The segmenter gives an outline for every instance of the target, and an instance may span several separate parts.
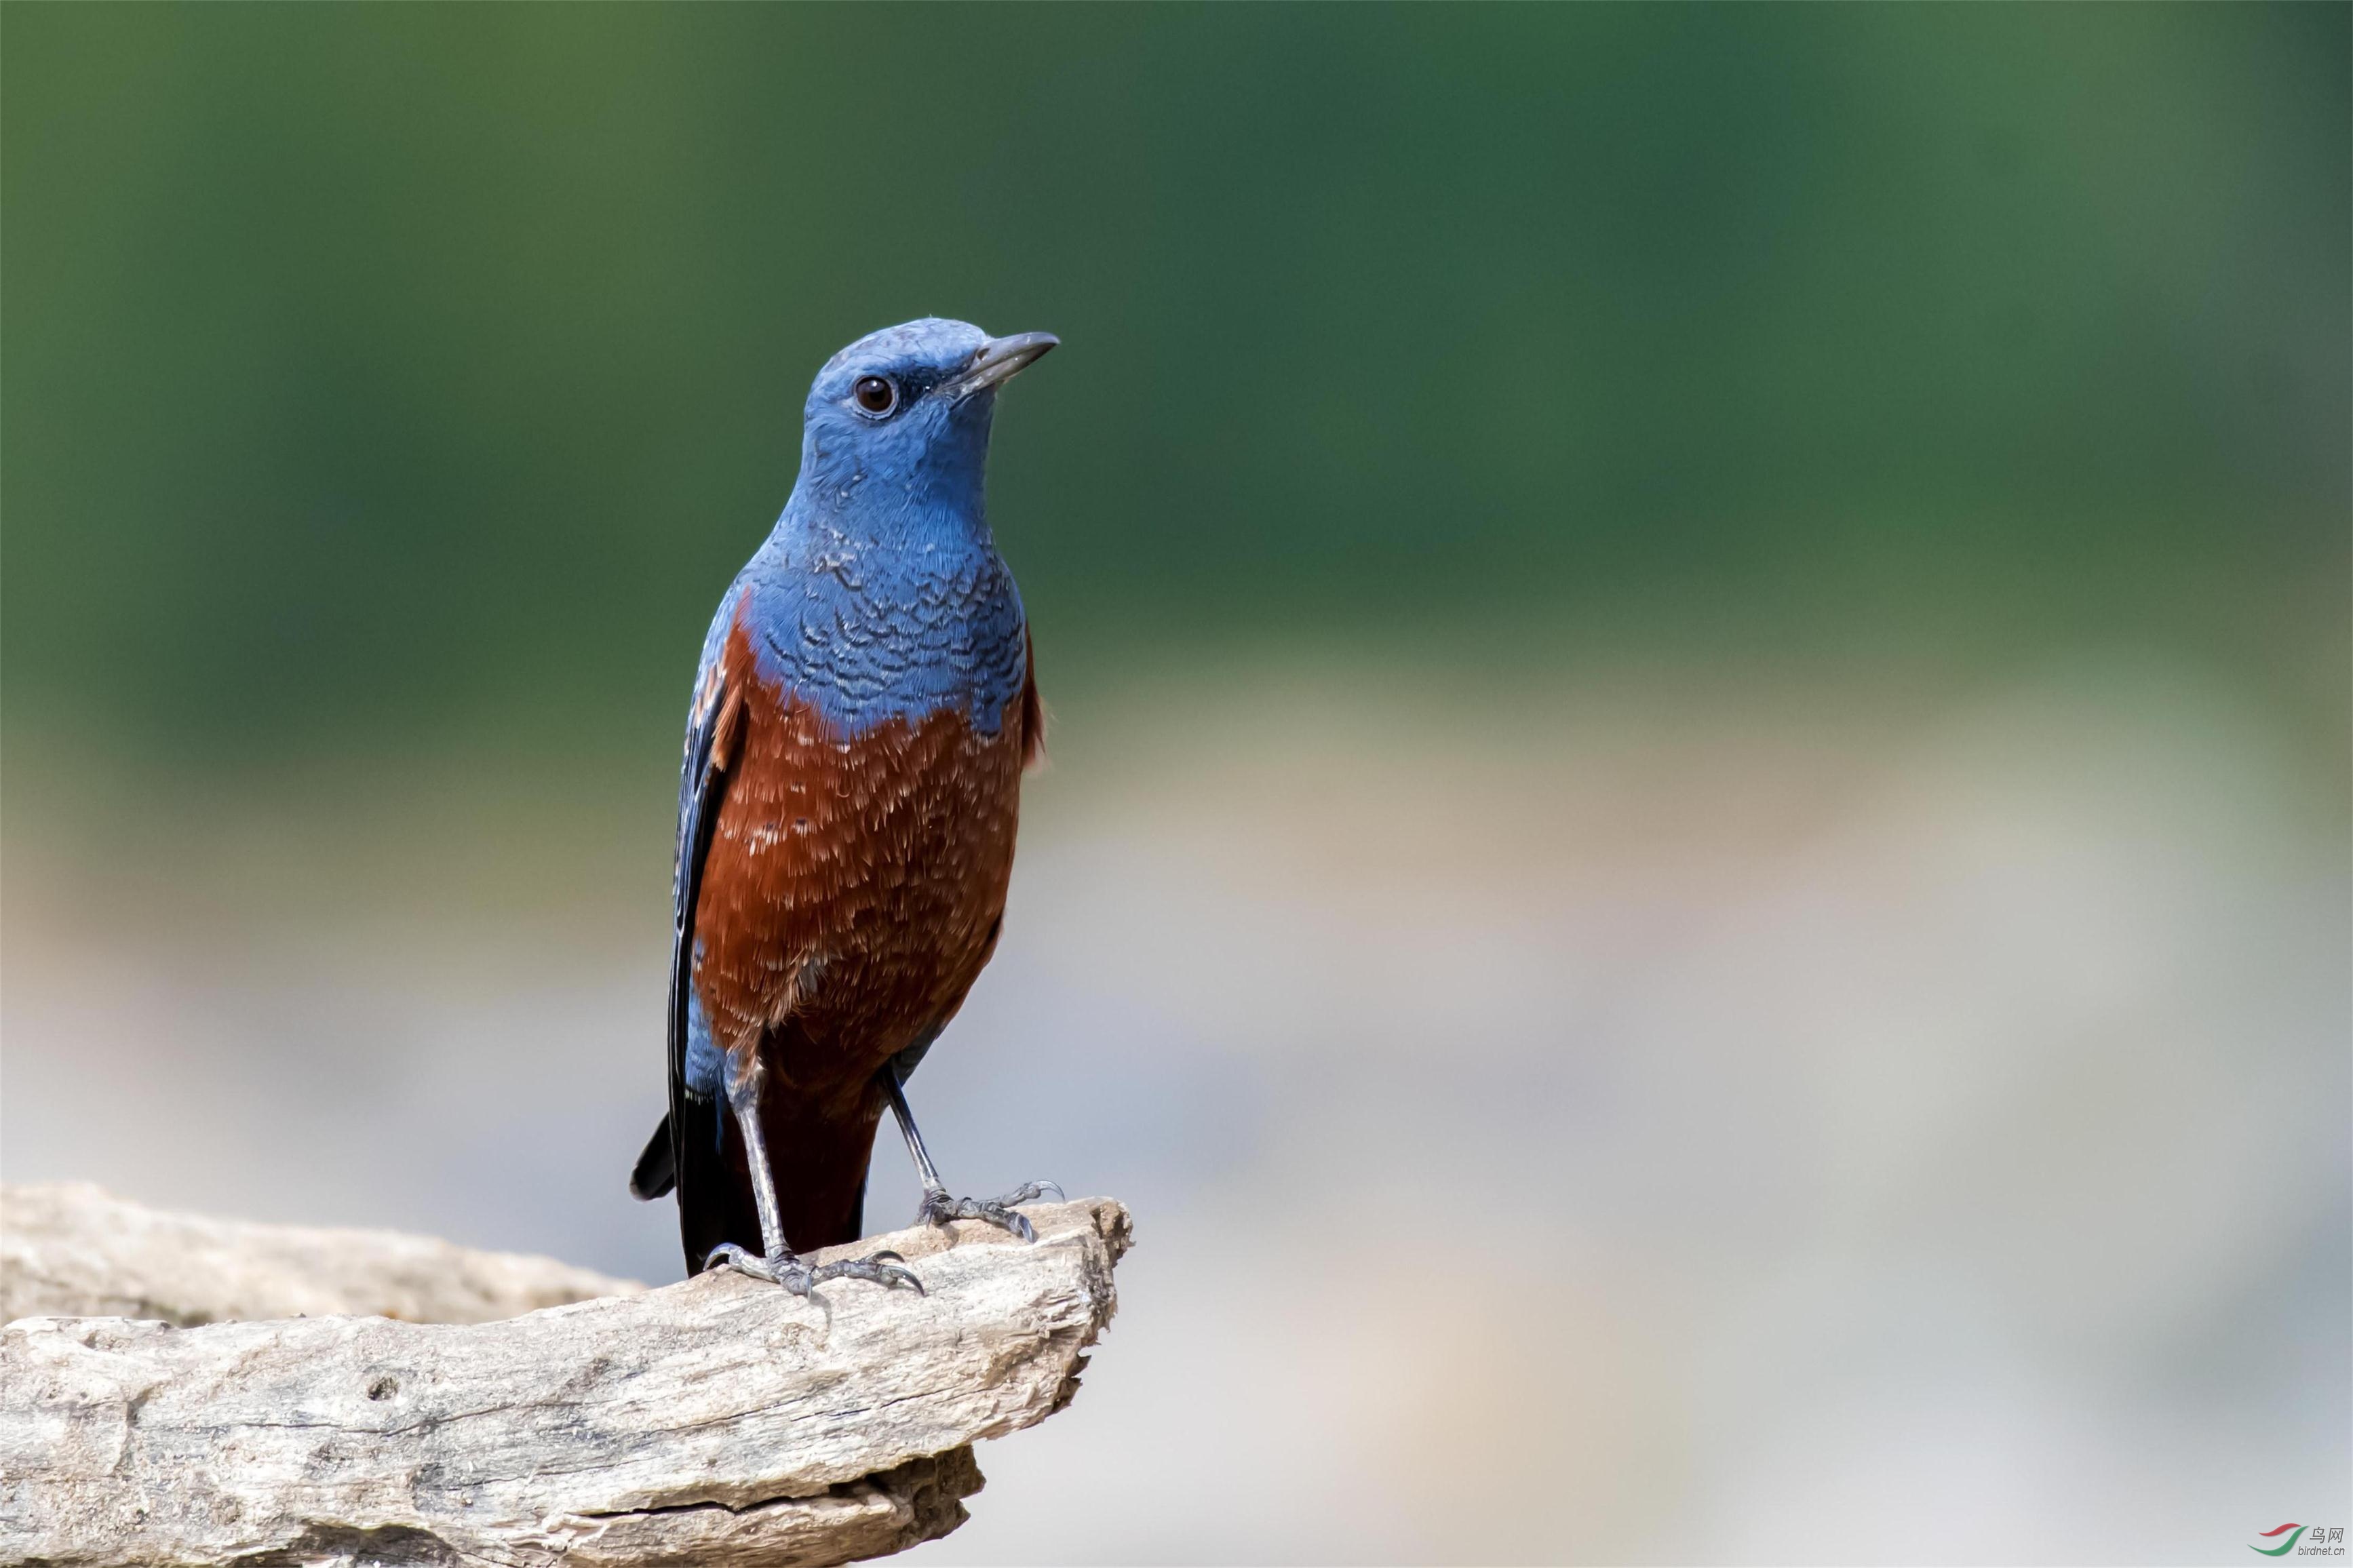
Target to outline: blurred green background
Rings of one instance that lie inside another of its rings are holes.
[[[847,340],[923,312],[1065,339],[1000,411],[990,509],[1035,622],[1055,764],[1029,781],[1004,945],[914,1090],[952,1183],[985,1194],[1044,1175],[1136,1208],[1120,1319],[1071,1411],[981,1456],[994,1484],[931,1562],[2218,1562],[2275,1523],[2353,1515],[2353,910],[2348,518],[2353,511],[2353,12],[2344,5],[1295,7],[71,7],[7,4],[0,27],[0,1172],[260,1218],[396,1226],[668,1279],[678,1267],[670,1213],[626,1199],[621,1177],[658,1113],[675,768],[687,684],[711,607],[785,502],[807,379]],[[868,1226],[898,1226],[915,1187],[885,1138]]]
[[[1063,334],[1070,351],[1024,391],[996,467],[997,513],[1059,687],[1124,663],[1302,638],[1502,675],[1588,647],[1700,658],[2014,661],[2086,637],[2165,644],[2223,664],[2338,731],[2347,646],[2347,12],[2340,6],[1760,11],[1688,9],[279,10],[28,7],[5,21],[5,640],[8,715],[193,757],[385,742],[466,726],[642,755],[677,721],[685,651],[790,485],[807,378],[833,348],[873,326],[927,311]]]

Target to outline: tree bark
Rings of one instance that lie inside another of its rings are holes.
[[[8,1189],[0,1227],[25,1215],[43,1225],[0,1231],[8,1304],[69,1305],[58,1247],[88,1263],[133,1233],[148,1240],[128,1274],[97,1281],[91,1301],[136,1304],[162,1318],[28,1316],[0,1331],[0,1562],[164,1568],[200,1564],[831,1564],[891,1552],[954,1530],[981,1480],[969,1445],[1034,1424],[1069,1403],[1092,1345],[1115,1309],[1112,1269],[1130,1239],[1126,1211],[1107,1198],[1032,1207],[1034,1247],[973,1221],[871,1239],[820,1258],[895,1247],[923,1281],[927,1294],[835,1280],[808,1300],[728,1273],[650,1290],[556,1265],[370,1233],[286,1230],[170,1215],[124,1226],[125,1205],[89,1190]],[[328,1279],[341,1305],[479,1318],[534,1294],[628,1289],[490,1321],[424,1322],[346,1315],[200,1323],[224,1304],[310,1300]],[[74,1200],[123,1229],[72,1249]],[[452,1261],[441,1283],[419,1283],[416,1247],[446,1248]],[[228,1260],[179,1290],[176,1255]]]

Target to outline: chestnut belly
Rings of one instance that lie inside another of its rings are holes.
[[[716,1045],[724,1051],[757,1040],[771,1078],[766,1097],[822,1119],[871,1120],[867,1082],[888,1058],[946,1023],[984,966],[997,939],[1014,850],[1023,744],[1018,700],[986,732],[959,709],[888,721],[845,741],[807,703],[755,684],[746,691],[744,722],[705,863],[696,921],[695,986]]]

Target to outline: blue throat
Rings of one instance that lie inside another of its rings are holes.
[[[761,676],[815,708],[844,740],[857,739],[893,718],[914,723],[944,710],[959,710],[982,733],[997,734],[1028,673],[1023,609],[1012,575],[995,548],[982,499],[995,393],[982,393],[957,403],[913,395],[921,381],[910,371],[910,404],[898,418],[881,427],[860,420],[841,402],[836,368],[828,366],[807,400],[799,477],[779,520],[723,599],[702,653],[706,672],[739,618],[750,636]],[[960,323],[925,322],[897,330],[920,355],[952,328],[979,342],[979,331]]]
[[[862,526],[856,509],[832,513],[806,506],[799,490],[723,602],[703,654],[714,661],[732,624],[740,618],[750,637],[761,676],[813,706],[843,739],[857,739],[893,717],[915,722],[944,710],[960,710],[981,732],[995,734],[1027,676],[1023,613],[1017,587],[979,517],[945,512],[898,518],[888,531]]]

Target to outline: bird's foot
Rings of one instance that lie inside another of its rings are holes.
[[[1034,1228],[1027,1217],[1017,1212],[1016,1205],[1029,1203],[1050,1192],[1060,1201],[1064,1195],[1058,1184],[1031,1182],[997,1199],[987,1200],[952,1197],[943,1187],[929,1187],[923,1193],[916,1221],[942,1226],[956,1219],[979,1219],[1019,1237],[1029,1243],[1035,1240]]]
[[[704,1271],[728,1268],[759,1280],[778,1284],[793,1294],[807,1297],[816,1285],[836,1279],[858,1279],[891,1288],[904,1285],[924,1295],[923,1286],[913,1273],[904,1267],[903,1256],[887,1248],[863,1258],[838,1260],[814,1266],[789,1251],[764,1258],[731,1242],[714,1248],[705,1261]]]

